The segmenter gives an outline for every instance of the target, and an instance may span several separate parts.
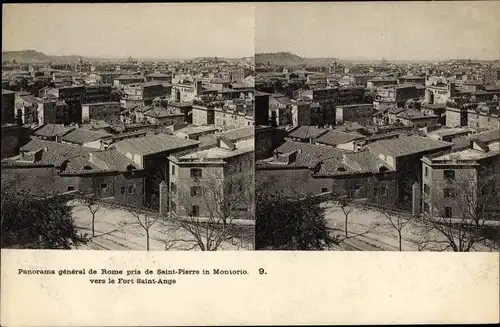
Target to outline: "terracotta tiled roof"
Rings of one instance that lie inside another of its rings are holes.
[[[76,128],[75,126],[65,126],[61,124],[47,124],[45,125],[34,132],[34,135],[38,136],[49,137],[62,136]]]
[[[335,146],[335,145],[348,143],[352,141],[362,139],[366,137],[357,133],[346,133],[341,131],[333,130],[329,130],[328,132],[320,136],[316,141],[319,143]]]
[[[326,133],[330,129],[315,127],[317,126],[309,126],[303,125],[292,131],[288,136],[290,137],[302,139],[317,138],[322,135]]]
[[[103,132],[99,132],[83,129],[78,128],[63,136],[62,139],[63,141],[76,144],[82,144],[95,141],[100,139],[107,138],[113,134]]]
[[[197,145],[200,142],[187,139],[185,139],[161,133],[155,135],[123,140],[111,145],[122,153],[128,152],[136,154],[141,154],[145,155],[158,153]]]
[[[386,154],[396,156],[402,156],[420,153],[440,149],[444,149],[452,146],[452,143],[440,141],[425,137],[416,136],[412,135],[413,136],[403,136],[396,138],[377,141],[367,145],[367,148],[374,153],[379,154]]]

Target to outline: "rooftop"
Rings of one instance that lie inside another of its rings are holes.
[[[411,120],[414,119],[419,119],[434,118],[438,118],[438,116],[434,115],[427,115],[422,112],[422,111],[410,109],[407,109],[397,114],[397,117]]]
[[[466,133],[471,132],[468,128],[442,128],[428,133],[428,135],[438,135],[443,137],[444,136],[450,136],[458,134]]]
[[[107,102],[100,102],[86,103],[82,103],[82,106],[95,106],[108,105],[112,104],[116,105],[120,105],[120,103],[119,102],[115,102],[109,101]]]
[[[343,144],[348,143],[352,141],[361,139],[366,138],[362,135],[357,133],[348,133],[340,131],[334,130],[329,130],[328,132],[324,134],[317,138],[317,142],[333,146],[340,144]]]
[[[144,113],[145,116],[158,118],[175,117],[179,116],[183,116],[185,115],[176,108],[171,109],[167,109],[160,107],[155,107],[145,112]]]
[[[34,135],[38,136],[47,137],[51,137],[62,136],[67,133],[76,128],[76,126],[65,126],[62,124],[47,124],[42,127],[38,129],[34,132]]]
[[[378,154],[387,154],[395,156],[405,156],[434,150],[450,148],[453,144],[452,143],[440,141],[424,137],[412,135],[413,136],[401,136],[397,138],[380,140],[367,145],[366,147],[371,151]]]
[[[95,157],[100,160],[96,161],[92,160],[94,165],[98,166],[99,168],[104,169],[123,172],[129,171],[131,169],[138,169],[137,164],[130,159],[124,155],[120,153],[115,149],[109,149],[102,151],[96,152],[92,152],[92,157]]]
[[[169,101],[168,106],[179,107],[181,108],[186,107],[191,107],[193,105],[192,102],[170,102]]]
[[[497,148],[497,150],[486,152],[470,148],[468,149],[464,149],[449,153],[439,156],[431,158],[433,162],[459,160],[469,161],[478,160],[494,156],[500,155],[500,153]]]
[[[84,129],[78,128],[64,135],[62,138],[63,141],[76,144],[82,144],[91,142],[106,138],[112,135],[112,134],[104,132],[100,132]]]
[[[122,75],[118,77],[115,79],[120,80],[130,80],[132,79],[143,80],[143,77],[140,75]]]
[[[49,141],[33,138],[26,144],[21,148],[21,151],[34,151],[38,150],[42,148],[47,148],[48,152],[54,153],[62,157],[71,157],[82,156],[86,157],[92,149],[90,148],[79,146],[77,145],[60,143]]]
[[[234,144],[235,148],[231,149],[219,146],[214,147],[193,152],[178,158],[181,161],[192,159],[208,160],[212,159],[224,159],[254,151],[254,139],[244,140],[238,142],[234,142],[228,141]]]
[[[311,126],[304,125],[300,126],[291,132],[288,136],[293,138],[306,139],[313,138],[317,138],[325,133],[330,130],[326,128],[320,128],[316,126]]]
[[[247,127],[229,130],[227,131],[215,134],[214,136],[224,137],[234,142],[235,141],[241,140],[247,138],[253,137],[255,133],[253,126],[251,127]]]
[[[184,133],[188,135],[192,135],[207,132],[217,131],[221,130],[213,125],[200,126],[192,125],[180,129],[174,132],[177,133]]]
[[[159,134],[124,140],[118,142],[112,145],[112,146],[122,153],[127,152],[134,154],[149,155],[194,146],[198,145],[201,142],[181,138],[170,135],[159,133]]]
[[[494,130],[493,130],[485,132],[479,133],[471,137],[471,139],[476,140],[476,139],[481,141],[484,142],[489,143],[498,140],[500,140],[500,130],[498,129]]]

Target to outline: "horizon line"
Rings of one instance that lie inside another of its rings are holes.
[[[91,59],[127,59],[131,58],[136,59],[185,59],[204,58],[202,57],[211,58],[223,58],[236,59],[243,58],[254,57],[255,54],[250,56],[231,56],[209,55],[205,55],[183,56],[125,56],[93,55],[69,54],[56,54],[48,53],[34,49],[25,49],[21,50],[2,50],[2,53],[9,52],[19,52],[32,51],[43,54],[47,56],[54,56],[61,57],[66,56],[83,57]]]

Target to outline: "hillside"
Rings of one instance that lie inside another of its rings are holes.
[[[311,67],[316,66],[328,66],[332,62],[333,58],[304,58],[294,54],[287,52],[279,52],[277,53],[261,53],[255,55],[255,63],[258,64],[267,65],[288,66],[292,67],[303,66]]]
[[[258,64],[268,65],[287,66],[300,66],[304,64],[304,59],[294,54],[286,52],[281,52],[277,53],[257,53],[255,56],[255,63]]]
[[[52,56],[33,50],[24,50],[22,51],[8,51],[2,52],[2,60],[3,62],[7,61],[11,62],[14,60],[19,63],[31,63],[54,62],[66,62],[68,63],[77,62],[80,57],[75,55],[67,56]],[[82,60],[89,60],[89,58],[82,57]]]

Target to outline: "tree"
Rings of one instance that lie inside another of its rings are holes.
[[[402,252],[403,229],[411,222],[413,217],[407,212],[391,209],[385,209],[384,214],[388,221],[391,227],[392,227],[396,230],[398,237],[398,250]]]
[[[347,197],[342,197],[339,202],[339,206],[341,209],[344,215],[344,235],[347,240],[348,237],[348,220],[350,215],[353,211],[355,208],[353,202],[352,204],[352,199],[351,199]]]
[[[132,206],[128,206],[128,211],[132,214],[135,219],[136,220],[130,224],[135,225],[140,227],[144,230],[145,234],[146,242],[146,250],[149,251],[150,249],[150,231],[152,227],[158,220],[161,216],[159,212],[148,210],[145,208]],[[152,206],[156,206],[156,204],[151,204]]]
[[[263,249],[267,248],[276,249],[299,250],[322,250],[330,248],[333,245],[338,243],[338,239],[330,234],[325,217],[325,210],[316,199],[310,196],[301,197],[297,196],[286,196],[282,193],[277,192],[273,194],[262,192],[258,192],[256,204],[256,249]]]
[[[93,195],[89,195],[85,197],[83,202],[85,205],[89,210],[92,216],[91,226],[92,230],[92,237],[95,237],[95,218],[96,214],[102,207],[99,201]]]
[[[253,178],[249,179],[250,171],[243,171],[229,179],[216,171],[205,171],[203,177],[199,179],[196,185],[189,188],[184,186],[171,190],[171,209],[168,215],[168,220],[185,231],[191,236],[192,240],[185,239],[184,242],[191,242],[192,249],[197,248],[202,251],[217,251],[223,243],[234,240],[235,235],[241,235],[241,230],[237,225],[237,221],[250,221],[252,216],[253,192],[252,182]]]
[[[450,249],[456,252],[469,252],[479,243],[486,241],[487,237],[485,232],[489,227],[498,225],[500,215],[499,196],[500,174],[492,172],[485,172],[488,168],[484,167],[472,175],[469,170],[456,170],[452,181],[451,177],[444,185],[448,185],[440,192],[433,191],[423,192],[428,194],[424,194],[424,220],[430,227],[423,236],[421,249],[425,249],[430,245],[438,245],[437,249],[442,251]],[[428,238],[433,233],[439,235],[441,239]]]
[[[53,249],[70,249],[74,246],[78,246],[87,242],[86,237],[77,233],[72,214],[72,208],[68,203],[68,199],[60,195],[36,197],[30,192],[16,189],[16,180],[8,180],[2,176],[2,183],[1,187],[2,199],[1,221],[2,237],[1,243],[3,248]]]
[[[332,236],[331,232],[327,225],[325,214],[325,207],[321,205],[319,199],[314,197],[301,187],[294,187],[297,183],[286,178],[279,178],[258,174],[255,179],[256,183],[255,191],[256,201],[256,232],[255,245],[256,249],[264,249],[269,248],[273,249],[306,250],[322,250],[327,249],[340,242],[338,237]]]

